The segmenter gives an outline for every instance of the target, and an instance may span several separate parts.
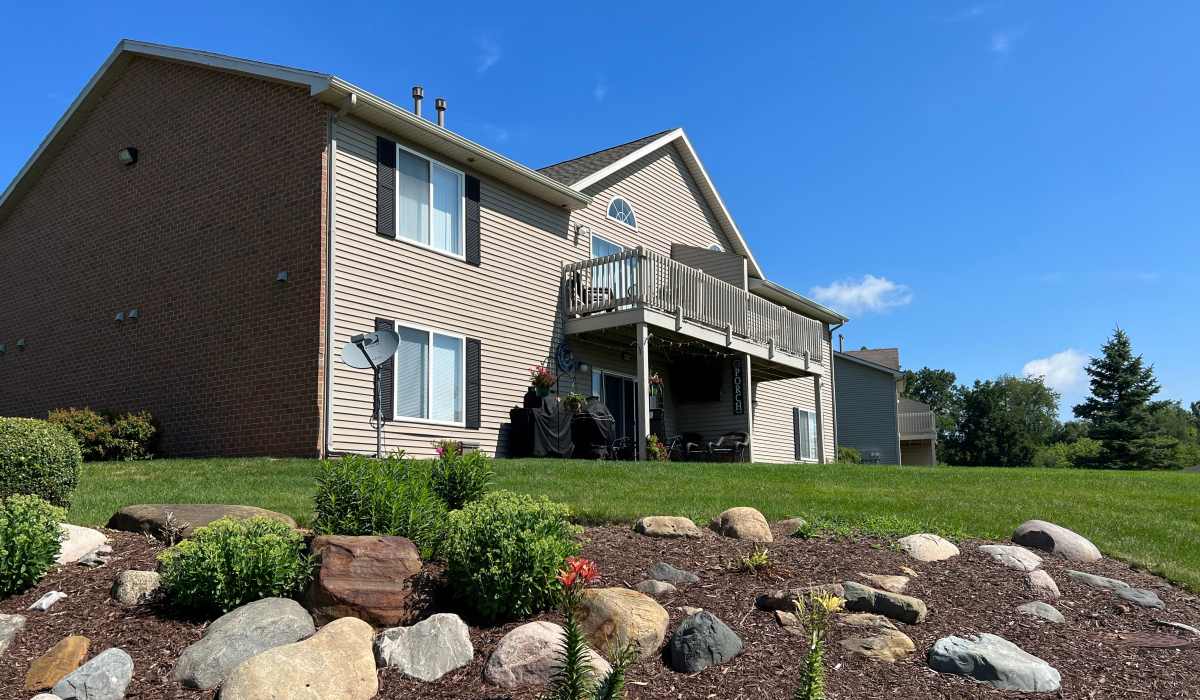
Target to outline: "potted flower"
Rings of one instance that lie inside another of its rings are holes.
[[[582,394],[576,392],[572,392],[562,399],[563,406],[571,413],[577,413],[582,409],[585,403],[586,399]]]
[[[549,395],[551,388],[555,382],[555,377],[545,365],[536,365],[530,369],[531,386],[535,389],[538,396],[545,397]]]
[[[655,409],[661,407],[664,382],[661,376],[656,372],[649,377],[650,408]]]

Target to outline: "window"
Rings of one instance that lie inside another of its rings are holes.
[[[464,337],[456,335],[403,326],[398,326],[399,343],[396,354],[395,375],[395,414],[397,419],[410,419],[459,424],[464,423]]]
[[[465,187],[464,174],[397,146],[396,177],[397,202],[396,217],[397,233],[400,238],[455,256],[463,256],[463,199]]]
[[[817,460],[817,424],[815,412],[798,409],[794,409],[795,445],[796,458],[802,460]]]
[[[636,229],[637,225],[633,208],[624,198],[617,197],[610,202],[607,213],[608,217],[629,227]]]
[[[623,246],[618,245],[593,234],[591,237],[591,254],[593,258],[602,257],[618,253],[624,250]]]
[[[719,244],[713,244],[709,246],[709,251],[721,252],[721,253],[725,252],[724,248]]]

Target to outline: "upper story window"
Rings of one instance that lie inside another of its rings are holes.
[[[615,220],[633,229],[637,229],[636,217],[633,209],[630,203],[626,200],[620,197],[616,197],[610,202],[607,213],[608,218]]]
[[[591,257],[597,258],[615,254],[623,251],[624,247],[606,240],[599,236],[592,234],[590,243],[591,249]]]
[[[712,251],[724,253],[725,251],[723,247],[719,244],[715,243],[709,246],[709,250]]]
[[[465,186],[463,173],[397,145],[396,171],[397,175],[397,198],[396,221],[398,236],[417,244],[458,257],[464,256],[464,196]]]

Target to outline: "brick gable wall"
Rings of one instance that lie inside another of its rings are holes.
[[[303,89],[139,56],[133,61],[0,226],[0,341],[9,347],[0,357],[0,415],[44,416],[50,408],[72,406],[117,410],[149,409],[162,424],[161,455],[316,455],[320,452],[324,355],[325,173],[329,113]],[[130,168],[118,163],[117,152],[126,145],[138,148],[139,161]],[[137,308],[140,319],[116,323],[115,314]],[[287,270],[290,280],[276,283],[276,273]],[[28,344],[24,351],[14,348],[20,337]]]

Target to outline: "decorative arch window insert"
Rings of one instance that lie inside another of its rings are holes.
[[[637,229],[636,215],[632,206],[626,199],[620,197],[616,197],[609,203],[607,214],[608,218],[623,224],[632,229]]]

